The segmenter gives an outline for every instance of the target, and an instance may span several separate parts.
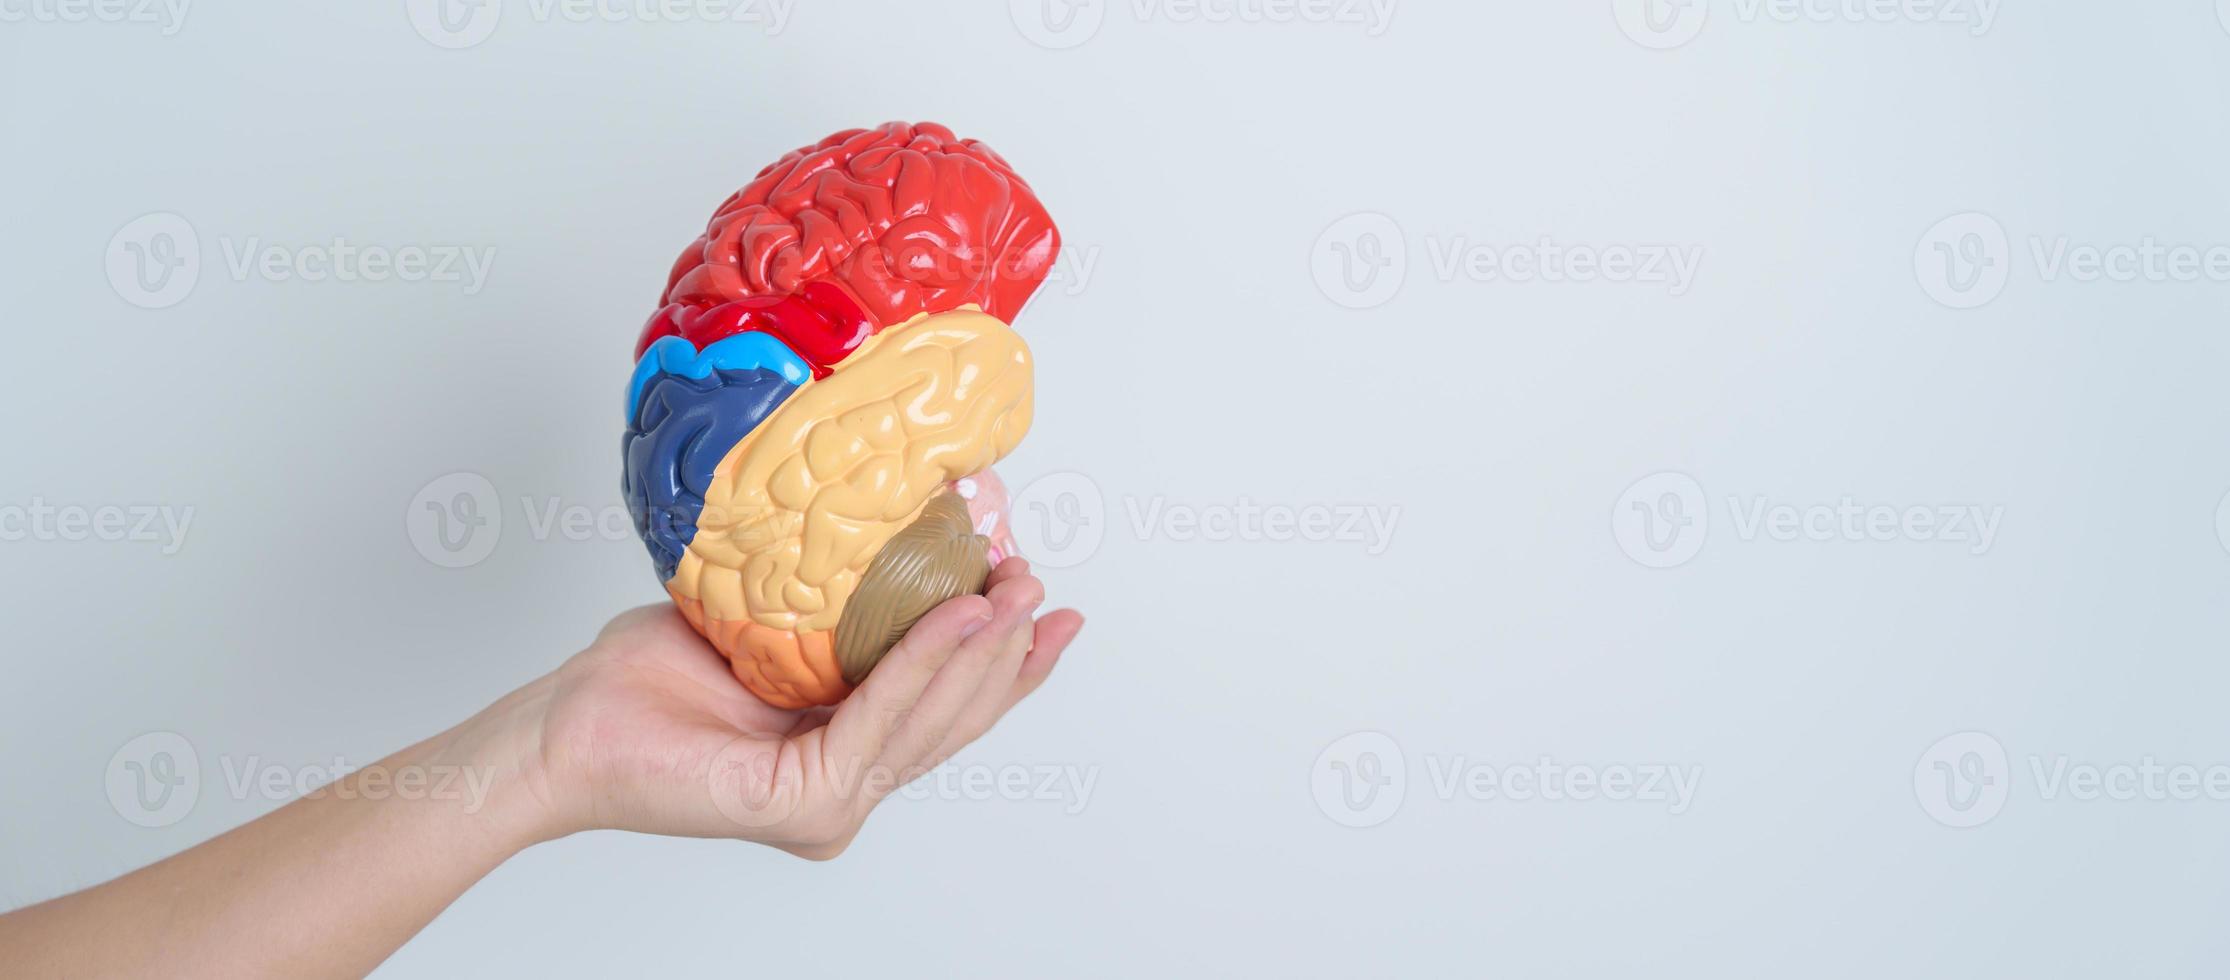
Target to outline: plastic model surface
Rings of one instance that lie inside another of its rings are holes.
[[[754,694],[777,707],[801,707],[840,701],[921,615],[949,597],[980,590],[991,566],[1013,552],[1005,490],[989,468],[1022,440],[1032,417],[1031,353],[1009,325],[1045,276],[1059,248],[1058,231],[1028,186],[989,148],[934,124],[894,124],[842,132],[788,154],[726,200],[674,265],[659,308],[642,330],[627,396],[623,490],[636,526],[672,599]]]

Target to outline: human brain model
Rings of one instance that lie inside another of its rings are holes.
[[[932,123],[844,131],[786,155],[725,201],[672,268],[660,307],[642,330],[627,399],[623,490],[636,526],[673,601],[755,695],[781,708],[840,701],[920,616],[946,598],[980,590],[992,565],[1014,552],[1003,487],[989,468],[1022,440],[1032,417],[1031,354],[1009,325],[1043,279],[1059,248],[1058,231],[1028,186],[989,147]]]

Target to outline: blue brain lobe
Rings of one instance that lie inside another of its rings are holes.
[[[648,548],[661,581],[670,579],[693,536],[713,471],[723,457],[798,388],[780,373],[762,368],[715,370],[700,378],[660,372],[645,386],[623,441],[623,492],[637,532]]]

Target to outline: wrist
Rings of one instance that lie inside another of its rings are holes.
[[[428,741],[428,750],[438,764],[454,767],[468,775],[465,814],[493,845],[514,853],[536,843],[568,835],[578,829],[563,819],[565,811],[554,797],[541,758],[542,724],[552,679],[545,677],[505,696],[457,726]]]

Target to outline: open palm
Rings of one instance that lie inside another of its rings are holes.
[[[840,854],[878,801],[984,733],[1012,706],[1042,683],[1084,620],[1070,609],[1033,620],[1044,590],[1022,559],[1010,558],[993,571],[984,596],[964,596],[945,602],[922,619],[843,703],[830,707],[776,709],[752,695],[730,674],[726,661],[669,605],[641,607],[615,618],[592,645],[553,674],[542,697],[541,741],[532,759],[556,823],[566,831],[608,827],[672,835],[753,839],[811,858]]]

